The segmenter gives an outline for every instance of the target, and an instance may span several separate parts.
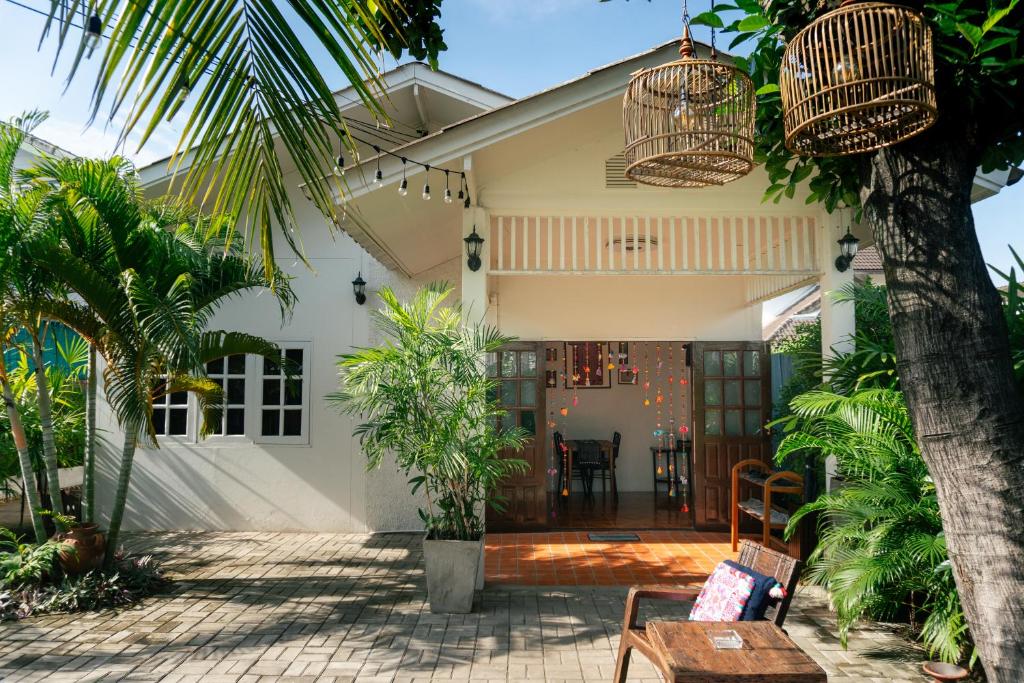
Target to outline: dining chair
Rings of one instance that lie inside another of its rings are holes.
[[[602,451],[600,468],[602,485],[602,495],[606,494],[606,483],[607,479],[611,479],[611,490],[617,494],[617,489],[614,472],[609,461],[607,453]],[[613,433],[611,453],[612,460],[617,464],[621,442],[621,435],[617,430]]]

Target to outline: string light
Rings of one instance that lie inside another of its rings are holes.
[[[344,176],[345,172],[345,160],[343,154],[343,143],[339,138],[339,150],[338,155],[335,161],[335,165],[333,171],[336,176]]]
[[[430,165],[424,165],[425,172],[427,173],[427,177],[425,180],[421,196],[423,200],[431,200],[431,194],[429,184],[429,177]]]
[[[89,17],[85,33],[86,59],[90,58],[98,45],[102,34],[102,21],[98,14],[94,13]]]
[[[408,183],[406,175],[406,168],[407,160],[405,157],[401,157],[401,159],[403,166],[402,168],[403,176],[400,184],[398,190],[399,195],[403,197],[407,195],[408,191]]]
[[[380,147],[374,144],[373,148],[377,156],[376,163],[376,169],[374,177],[374,183],[377,188],[380,188],[383,184],[383,175],[380,166]]]
[[[451,204],[453,200],[450,188],[449,174],[449,170],[444,170],[445,178],[445,190],[443,200],[445,204]]]

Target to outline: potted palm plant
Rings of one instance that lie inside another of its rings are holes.
[[[433,612],[466,613],[472,609],[483,544],[485,508],[502,509],[503,499],[496,493],[499,482],[508,475],[525,470],[527,462],[505,456],[522,448],[526,433],[519,427],[499,427],[504,412],[496,403],[495,382],[486,377],[485,356],[513,340],[487,325],[465,325],[460,308],[443,304],[453,291],[445,285],[431,285],[419,291],[407,304],[400,301],[392,290],[384,288],[378,294],[384,306],[373,314],[378,331],[387,339],[383,344],[340,357],[341,387],[327,398],[344,412],[363,420],[356,428],[370,468],[378,467],[390,456],[408,477],[413,494],[422,493],[425,504],[418,512],[425,526],[424,554],[429,602]]]

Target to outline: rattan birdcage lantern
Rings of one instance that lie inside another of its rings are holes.
[[[847,4],[818,18],[794,37],[786,47],[779,77],[783,110],[786,148],[797,154],[808,156],[839,156],[867,152],[897,143],[921,132],[933,124],[937,117],[934,77],[934,63],[931,31],[922,15],[908,8],[892,4],[868,2]]]
[[[688,27],[685,22],[679,60],[636,72],[632,77],[624,96],[623,113],[626,144],[625,148],[626,176],[638,182],[663,187],[700,187],[724,184],[746,175],[753,168],[755,100],[753,84],[748,75],[731,64],[717,59],[713,49],[711,59],[696,58]]]

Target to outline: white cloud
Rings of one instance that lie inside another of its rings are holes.
[[[108,157],[115,154],[121,154],[131,159],[137,166],[144,166],[169,155],[173,150],[178,138],[178,132],[167,125],[158,127],[142,149],[136,152],[137,143],[139,136],[133,133],[123,145],[118,145],[119,133],[124,120],[120,115],[107,125],[97,122],[87,127],[83,122],[64,119],[51,113],[51,117],[34,132],[37,136],[77,155],[91,157]]]

